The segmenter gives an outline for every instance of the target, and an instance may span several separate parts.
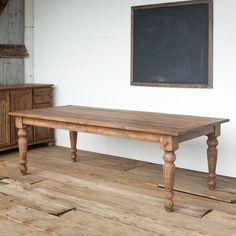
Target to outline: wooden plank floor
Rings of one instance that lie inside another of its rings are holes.
[[[206,174],[197,172],[178,169],[176,177],[176,189],[181,191],[175,191],[175,205],[174,212],[170,214],[166,213],[163,209],[162,166],[143,162],[83,151],[79,151],[79,162],[74,163],[70,162],[70,150],[66,148],[41,146],[30,149],[28,154],[29,164],[29,173],[26,177],[20,175],[18,169],[18,151],[11,151],[0,153],[0,236],[10,235],[56,235],[71,236],[116,235],[143,236],[148,235],[152,236],[157,235],[219,235],[236,236],[236,179],[220,176],[218,178],[218,191],[208,191]]]

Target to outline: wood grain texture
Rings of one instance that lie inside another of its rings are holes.
[[[3,85],[21,84],[24,83],[24,59],[16,58],[0,58],[0,86]]]
[[[218,141],[215,135],[208,135],[207,145],[208,145],[207,153],[208,161],[209,174],[208,175],[208,185],[210,190],[215,190],[216,186],[216,173],[217,157],[218,151],[216,147],[217,147],[218,143]]]
[[[8,115],[8,113],[10,109],[9,95],[7,92],[4,92],[0,93],[0,147],[4,147],[5,146],[10,145],[10,118]]]
[[[17,52],[22,52],[22,47],[18,48],[13,45],[24,45],[24,0],[9,0],[4,9],[0,15],[0,44],[5,46],[2,47],[0,46],[0,85],[15,84],[21,84],[25,82],[24,75],[24,58],[4,58],[7,57],[11,57],[14,55],[12,54],[21,55]],[[13,52],[11,49],[9,52],[9,48],[14,49]],[[10,48],[9,47],[5,45],[10,45]]]
[[[78,235],[87,235],[96,236],[98,235],[105,236],[107,235],[100,232],[100,231],[78,223],[51,215],[39,211],[34,209],[22,206],[16,206],[4,212],[3,212],[1,216],[10,220],[14,222],[21,223],[22,225],[26,224],[32,228],[37,229],[43,233],[43,235],[63,235],[67,236]]]
[[[175,153],[173,152],[165,152],[163,159],[164,159],[163,171],[165,190],[165,201],[164,203],[165,209],[168,213],[169,212],[173,211],[174,203],[173,199],[174,195],[173,190],[174,186],[175,170],[175,165],[174,163],[176,159]]]
[[[25,111],[10,113],[13,116],[20,116],[28,118],[33,118],[51,121],[59,121],[69,123],[76,123],[76,124],[118,129],[131,131],[151,133],[152,134],[159,134],[175,136],[179,136],[200,131],[205,128],[230,121],[227,119],[222,119],[202,117],[193,116],[175,115],[161,113],[143,112],[123,110],[113,109],[94,108],[90,107],[74,106],[70,106],[55,107],[43,109],[37,109],[30,111]]]
[[[27,52],[25,45],[10,45],[0,44],[0,58],[24,58],[29,56],[29,54]]]
[[[118,157],[83,151],[79,151],[80,161],[72,166],[69,159],[70,149],[59,147],[33,147],[28,153],[32,167],[29,175],[19,176],[16,172],[15,160],[18,155],[18,151],[3,153],[0,157],[0,173],[10,178],[0,181],[0,234],[5,235],[12,235],[16,232],[20,235],[37,235],[36,232],[40,232],[44,235],[68,235],[72,236],[85,235],[102,235],[117,236],[121,235],[142,236],[152,236],[157,235],[168,236],[173,234],[177,236],[190,235],[220,236],[225,235],[234,236],[236,231],[235,221],[236,205],[206,198],[209,193],[214,194],[215,191],[207,191],[205,197],[198,197],[190,192],[187,194],[176,191],[175,196],[177,203],[173,214],[166,214],[162,208],[162,199],[163,189],[156,187],[162,180],[162,166]],[[185,185],[191,189],[191,185],[201,183],[208,176],[205,174],[176,168],[177,178],[185,179]],[[235,190],[236,179],[219,176],[219,183]],[[69,210],[71,206],[77,208]],[[203,188],[201,184],[199,191]],[[208,213],[210,208],[212,212]],[[68,212],[64,212],[67,208]]]
[[[52,86],[45,86],[43,87],[34,87],[32,91],[33,93],[33,109],[45,108],[50,107],[53,105],[52,96],[53,93]],[[54,133],[52,129],[40,127],[34,127],[34,140],[40,140],[53,139]]]
[[[19,148],[20,170],[23,176],[24,175],[25,175],[27,171],[27,152],[28,144],[26,136],[27,136],[27,131],[25,127],[24,126],[21,128],[19,128],[18,135],[19,137],[18,142]]]
[[[176,158],[174,152],[179,148],[179,142],[204,135],[212,135],[212,129],[215,135],[219,135],[220,125],[230,120],[225,119],[211,118],[191,116],[175,115],[156,113],[121,110],[96,108],[76,106],[63,106],[61,107],[54,107],[23,111],[10,112],[9,114],[18,120],[21,119],[22,123],[18,128],[21,128],[22,125],[31,125],[42,127],[66,129],[70,131],[71,150],[72,160],[75,161],[77,156],[76,151],[77,131],[121,137],[151,141],[160,142],[160,146],[164,151],[164,180],[166,192],[164,205],[167,212],[172,212],[174,204],[173,198],[174,196],[173,190],[174,186],[175,168],[174,162]],[[212,149],[208,149],[208,159],[211,160],[210,169],[210,175],[211,186],[215,179],[213,161],[214,154]]]
[[[71,158],[73,162],[75,162],[77,158],[77,147],[76,149],[77,141],[77,132],[75,131],[70,131],[69,133],[70,137],[71,149]]]
[[[39,188],[34,188],[29,184],[22,183],[6,179],[1,181],[0,189],[1,193],[7,194],[8,195],[12,197],[12,199],[19,199],[24,202],[24,205],[49,213],[49,214],[58,215],[72,209],[74,209],[74,206],[69,203],[66,203],[62,201],[54,199],[54,202],[53,200],[53,196],[49,196],[49,194],[43,192],[43,190]]]
[[[9,0],[4,10],[0,16],[0,44],[24,44],[24,0]]]
[[[42,89],[46,87],[46,88],[49,87],[53,87],[53,84],[21,84],[19,85],[0,85],[0,91],[18,90],[23,90],[31,88],[32,89],[36,88],[40,88]]]

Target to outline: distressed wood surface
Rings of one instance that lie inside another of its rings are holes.
[[[74,162],[76,159],[76,140],[77,131],[134,139],[157,142],[160,142],[160,148],[165,152],[164,157],[164,168],[163,168],[165,188],[164,203],[165,210],[169,212],[173,211],[174,203],[173,199],[174,195],[173,190],[174,186],[175,170],[174,162],[176,158],[174,153],[178,148],[180,142],[204,135],[208,135],[208,137],[215,137],[220,135],[220,124],[230,121],[227,119],[214,118],[180,115],[176,115],[157,113],[132,111],[124,110],[110,109],[76,106],[68,105],[68,106],[44,108],[32,110],[9,112],[9,115],[16,119],[16,128],[20,129],[24,126],[37,126],[41,127],[65,129],[70,131],[70,135],[72,159]],[[216,177],[215,170],[216,162],[212,163],[216,156],[215,148],[210,146],[211,142],[207,142],[209,146],[208,151],[209,169],[209,188],[213,189],[216,183],[215,178]],[[20,159],[24,159],[26,165],[27,159],[26,147],[19,144],[20,153],[26,153]],[[27,169],[25,164],[23,172],[21,164],[21,173],[25,176]]]
[[[7,44],[15,45],[24,44],[24,0],[9,0],[4,9],[0,15],[0,44],[6,45]],[[24,59],[14,58],[3,58],[2,59],[0,55],[0,85],[17,84],[23,84],[25,80],[24,79]]]
[[[193,171],[182,169],[177,168],[176,173],[176,177],[174,189],[177,191],[194,194],[196,195],[205,197],[221,201],[232,203],[236,202],[236,189],[235,187],[236,183],[233,178],[227,177],[217,176],[217,183],[216,190],[212,191],[206,188],[207,173]],[[163,180],[161,172],[161,166],[156,166],[152,164],[145,164],[147,165],[140,166],[136,168],[131,169],[127,172],[138,177],[142,182],[147,183],[151,186],[156,187],[154,186],[164,187]],[[186,180],[191,181],[191,185],[186,185]],[[156,179],[160,179],[157,183]]]
[[[232,214],[220,211],[214,211],[212,212],[207,215],[206,215],[205,219],[209,220],[213,222],[218,221],[218,222],[222,222],[222,223],[231,227],[235,227],[236,221],[236,214]]]
[[[236,212],[236,205],[217,200],[209,199],[206,192],[204,197],[197,196],[189,192],[188,194],[176,191],[175,195],[178,205],[173,214],[167,214],[161,209],[163,189],[157,187],[162,181],[162,166],[133,160],[82,151],[78,152],[79,161],[71,165],[70,156],[70,149],[59,147],[42,147],[29,149],[28,155],[31,168],[28,176],[18,176],[16,161],[18,153],[13,151],[0,154],[0,174],[3,178],[0,182],[0,223],[2,227],[0,233],[7,235],[7,226],[11,228],[11,235],[27,235],[27,228],[30,236],[39,233],[46,235],[79,235],[100,235],[141,235],[153,236],[157,235],[168,236],[173,234],[178,236],[187,235],[207,235],[218,236],[225,235],[234,236],[236,232],[235,218]],[[176,181],[180,178],[184,179],[187,186],[201,182],[208,175],[201,173],[177,169],[178,174]],[[219,176],[219,183],[223,183],[225,187],[235,191],[236,179]],[[199,191],[203,187],[199,186]]]
[[[41,89],[39,88],[44,89],[46,87],[53,87],[53,84],[22,84],[20,85],[6,85],[0,86],[0,91],[18,90],[32,89],[34,88]],[[36,94],[37,95],[38,95],[37,91]]]
[[[24,82],[24,59],[14,58],[0,58],[0,85],[6,85],[19,84],[23,84]]]
[[[73,162],[75,162],[77,158],[77,149],[76,144],[77,146],[77,132],[73,131],[71,131],[69,132],[71,147],[71,158]]]
[[[4,10],[0,15],[0,44],[24,44],[24,0],[9,0]]]
[[[6,146],[10,144],[10,118],[8,115],[9,109],[10,111],[9,104],[9,94],[6,92],[1,92],[0,95],[0,131],[0,147],[2,147]]]
[[[46,193],[44,193],[36,188],[34,188],[28,184],[24,183],[20,183],[16,181],[8,179],[3,179],[5,180],[1,180],[0,187],[0,193],[9,195],[10,196],[17,201],[18,198],[23,204],[36,209],[55,215],[59,215],[74,208],[74,206],[69,203],[66,203],[62,201],[59,201],[53,197],[57,194],[54,191],[54,196],[50,196]]]
[[[227,183],[225,180],[221,181],[218,177],[218,183],[216,188],[214,191],[206,189],[206,182],[207,174],[198,175],[194,175],[192,176],[188,174],[183,174],[189,171],[183,171],[182,173],[175,183],[175,185],[174,190],[181,191],[181,192],[190,193],[221,201],[223,201],[231,203],[235,203],[236,201],[236,190],[235,185],[231,183]],[[193,183],[190,185],[186,185],[186,178],[187,178]],[[159,184],[160,187],[164,187],[164,184],[160,183],[162,184]],[[178,172],[177,170],[177,174],[179,174]],[[205,176],[205,178],[202,177]]]
[[[36,229],[32,229],[32,227],[25,225],[20,224],[20,223],[5,219],[3,218],[5,217],[1,217],[0,224],[0,235],[4,235],[19,236],[40,236],[51,235],[51,234],[44,232],[40,232],[40,231]]]
[[[80,125],[85,125],[106,128],[111,128],[131,131],[162,135],[179,136],[198,131],[211,126],[215,126],[230,121],[227,119],[213,118],[193,116],[176,115],[160,113],[145,112],[131,111],[127,110],[109,109],[67,105],[69,106],[54,107],[42,109],[36,109],[32,111],[13,112],[11,115],[16,116],[20,116],[28,118],[42,119],[42,120],[72,123]]]
[[[31,208],[26,207],[22,206],[16,206],[0,213],[0,218],[5,218],[12,221],[12,222],[21,223],[21,225],[25,225],[30,227],[36,230],[38,230],[45,234],[54,235],[68,236],[75,235],[88,235],[95,236],[99,235],[104,236],[107,234],[102,233],[97,230],[81,224],[79,222],[75,223],[72,221],[61,218],[38,211]]]
[[[0,44],[0,58],[24,58],[29,56],[25,47],[25,45],[10,45]]]

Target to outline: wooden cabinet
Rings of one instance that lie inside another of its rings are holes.
[[[0,148],[5,146],[10,145],[10,117],[8,116],[9,108],[9,95],[7,92],[4,92],[0,93]]]
[[[32,90],[30,89],[25,89],[23,90],[16,90],[10,91],[10,111],[24,110],[28,110],[32,109]],[[18,140],[17,130],[15,127],[15,121],[14,117],[11,117],[11,144],[17,144]],[[30,126],[27,130],[27,137],[29,142],[32,142],[33,140],[33,128],[31,127]]]
[[[44,108],[52,106],[52,85],[33,84],[24,85],[0,86],[0,151],[9,149],[16,148],[18,139],[17,130],[15,127],[15,119],[12,117],[8,117],[8,111],[27,110],[40,108]],[[41,143],[47,143],[52,144],[54,141],[54,135],[52,129],[37,127],[28,127],[27,130],[28,141],[30,145]]]

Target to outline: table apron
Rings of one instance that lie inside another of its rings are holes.
[[[82,124],[78,124],[66,122],[37,119],[24,117],[23,116],[22,121],[24,125],[29,125],[43,127],[60,129],[73,131],[89,133],[119,137],[131,139],[147,141],[156,142],[160,142],[161,135],[157,134],[142,132],[136,131],[132,131],[120,129],[103,127],[86,125]]]
[[[181,142],[193,139],[204,135],[208,135],[214,132],[216,128],[218,128],[219,125],[216,126],[212,125],[213,126],[204,127],[206,128],[201,128],[200,130],[181,135],[179,137],[179,142]]]

